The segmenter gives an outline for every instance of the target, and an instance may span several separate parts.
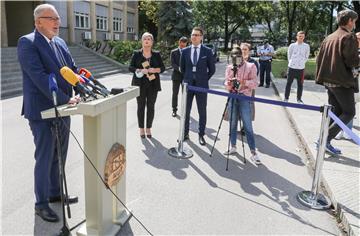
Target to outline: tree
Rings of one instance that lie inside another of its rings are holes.
[[[195,23],[203,26],[207,26],[206,31],[217,31],[223,29],[224,33],[225,51],[228,47],[228,43],[230,40],[232,35],[238,30],[240,26],[245,27],[254,22],[254,7],[256,4],[256,2],[232,1],[194,1],[193,6],[194,15]]]
[[[192,28],[192,15],[191,11],[190,6],[186,1],[163,1],[165,2],[160,2],[158,12],[158,22],[159,36],[160,40],[164,40],[168,43],[172,44],[178,40],[182,36],[189,36],[191,32]]]
[[[157,39],[158,31],[158,18],[157,13],[159,6],[159,2],[151,1],[139,1],[139,33],[140,35],[145,32],[149,32],[153,35],[155,39]]]

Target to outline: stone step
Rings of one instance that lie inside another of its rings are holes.
[[[1,51],[1,64],[2,72],[0,80],[1,82],[1,99],[4,99],[22,95],[22,74],[19,63],[17,57],[17,51],[16,46],[12,48],[3,48]],[[101,78],[112,74],[128,72],[127,67],[122,67],[112,62],[107,60],[96,54],[86,50],[79,47],[69,47],[70,51],[78,67],[83,67],[87,69],[92,73],[95,78]]]

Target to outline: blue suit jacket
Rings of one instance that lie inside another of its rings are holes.
[[[66,104],[72,96],[72,87],[60,74],[61,65],[56,58],[55,54],[46,40],[36,29],[34,32],[21,37],[18,42],[18,56],[23,76],[23,105],[21,114],[26,118],[30,120],[41,120],[41,111],[52,108],[53,106],[52,96],[49,89],[49,74],[54,73],[55,74],[58,86],[57,99],[59,105]],[[58,37],[54,37],[54,40],[59,47],[68,67],[76,71],[76,66],[64,41]]]
[[[190,85],[194,85],[205,88],[209,88],[209,84],[208,81],[215,72],[216,68],[215,67],[215,63],[213,55],[211,49],[203,45],[201,45],[199,58],[196,67],[196,74],[195,72],[196,81],[194,81],[193,74],[192,70],[193,66],[191,58],[191,45],[183,49],[180,61],[181,72],[183,73],[184,77],[184,83],[188,83]]]

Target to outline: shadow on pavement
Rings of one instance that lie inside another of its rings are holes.
[[[189,145],[196,154],[205,162],[220,176],[238,182],[240,186],[246,193],[257,196],[262,195],[275,202],[281,207],[282,212],[250,199],[235,192],[225,189],[214,182],[214,186],[221,190],[252,202],[260,206],[274,211],[280,214],[285,215],[302,223],[323,231],[331,235],[332,233],[316,226],[307,221],[293,211],[292,207],[303,210],[309,211],[311,209],[302,205],[296,200],[296,196],[299,192],[304,191],[304,189],[291,182],[269,169],[264,165],[256,166],[251,162],[244,163],[237,160],[231,159],[229,161],[229,170],[226,171],[226,158],[218,158],[224,156],[216,149],[214,149],[213,157],[209,157],[210,150],[211,146],[208,144],[205,146],[209,149],[209,153],[205,151],[192,142],[188,142]],[[263,191],[257,187],[259,183],[263,184],[271,194]],[[210,184],[207,176],[206,181]],[[204,178],[203,174],[200,175]]]
[[[281,148],[270,141],[261,135],[255,134],[254,134],[256,142],[256,146],[259,152],[266,154],[272,157],[277,158],[283,159],[291,163],[299,166],[303,166],[305,165],[302,161],[301,157],[298,156]]]

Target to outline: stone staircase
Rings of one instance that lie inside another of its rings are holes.
[[[69,48],[77,66],[80,68],[82,67],[87,69],[93,74],[95,78],[100,79],[103,77],[114,74],[128,72],[128,67],[106,57],[81,46],[71,46]],[[7,48],[1,48],[1,78],[0,76],[1,84],[1,100],[18,96],[22,96],[22,75],[17,57],[17,47],[9,47]]]

